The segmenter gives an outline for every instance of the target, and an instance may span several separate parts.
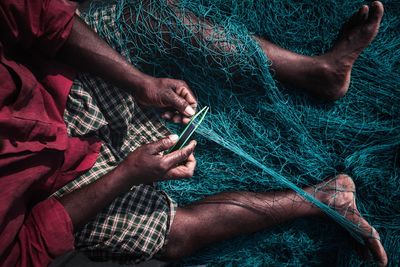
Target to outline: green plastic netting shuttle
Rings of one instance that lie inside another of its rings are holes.
[[[171,148],[167,151],[167,154],[180,149],[183,148],[186,143],[196,130],[200,124],[201,124],[209,110],[209,106],[204,106],[198,113],[194,115],[180,135],[179,138],[178,142]]]

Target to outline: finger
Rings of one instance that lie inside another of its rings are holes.
[[[195,112],[197,107],[197,102],[196,97],[195,97],[193,92],[187,84],[186,82],[182,81],[180,81],[177,86],[174,87],[174,91],[188,103]],[[186,114],[183,112],[186,116],[193,116],[190,114]],[[189,110],[190,110],[190,107],[185,107]]]
[[[186,117],[182,117],[182,123],[184,124],[188,124],[190,122],[191,118]]]
[[[161,115],[161,119],[162,118],[166,120],[172,121],[174,123],[184,123],[184,120],[184,119],[188,117],[183,117],[182,115],[172,112],[167,111]],[[187,121],[186,124],[190,121],[190,117],[188,120],[186,119],[185,121]]]
[[[174,91],[169,91],[165,96],[165,102],[167,106],[175,109],[181,113],[187,116],[192,116],[195,114],[195,110],[193,108],[185,99],[180,96]]]
[[[192,153],[188,158],[186,163],[184,164],[186,165],[181,165],[174,168],[167,172],[166,177],[169,178],[176,179],[180,179],[189,178],[193,176],[196,165],[196,161],[194,156]]]
[[[168,112],[164,112],[161,116],[162,118],[167,120],[171,120],[173,116],[173,112],[167,111]]]
[[[168,135],[170,136],[161,139],[155,142],[151,143],[147,145],[150,151],[150,153],[155,154],[157,154],[170,148],[177,142],[179,138],[177,135],[173,134],[174,135]]]
[[[179,166],[177,167],[176,167],[167,172],[166,177],[165,179],[168,180],[180,179],[191,178],[193,175],[193,171],[183,166]]]
[[[188,158],[185,164],[186,167],[194,171],[197,164],[197,162],[193,153],[188,157]]]
[[[182,121],[182,116],[178,114],[177,114],[173,116],[172,121],[172,122],[177,123],[181,123]]]
[[[176,89],[176,93],[182,97],[193,107],[197,107],[197,101],[192,91],[186,83],[182,81],[182,86],[177,87]]]
[[[190,169],[194,170],[196,166],[196,160],[193,153],[189,155],[189,156],[183,165],[179,165],[181,166],[184,166]]]
[[[187,160],[188,158],[193,152],[197,143],[193,139],[188,145],[183,148],[173,152],[164,156],[163,160],[165,165],[166,165],[167,169],[169,169]]]

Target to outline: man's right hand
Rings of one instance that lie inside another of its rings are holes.
[[[138,148],[134,151],[121,163],[120,167],[125,174],[130,177],[133,184],[146,183],[163,180],[171,180],[189,178],[193,176],[194,170],[196,165],[196,161],[193,152],[196,145],[196,141],[191,141],[188,145],[181,149],[165,155],[162,153],[172,147],[178,140],[178,135],[171,135],[155,142],[144,145]]]
[[[134,185],[147,184],[156,181],[170,179],[180,179],[192,177],[196,165],[196,161],[193,154],[197,142],[193,141],[183,148],[163,156],[162,152],[170,148],[177,142],[178,138],[175,134],[152,143],[141,146],[130,154],[119,166],[96,181],[82,188],[76,190],[58,199],[62,203],[71,218],[75,231],[81,227],[86,223],[94,216],[108,205],[118,196],[129,190]]]

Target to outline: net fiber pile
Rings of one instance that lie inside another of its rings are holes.
[[[211,194],[232,190],[269,191],[289,188],[302,194],[301,187],[317,183],[343,171],[353,178],[357,187],[357,199],[360,212],[378,230],[392,266],[398,266],[400,259],[400,187],[399,174],[400,112],[400,1],[384,1],[385,13],[379,34],[372,44],[361,54],[353,69],[349,93],[342,99],[333,103],[321,103],[292,88],[283,88],[278,84],[269,68],[270,63],[250,34],[263,37],[285,48],[307,55],[321,54],[330,48],[344,22],[365,2],[357,0],[296,1],[292,0],[255,1],[247,0],[184,0],[177,3],[162,1],[140,1],[126,0],[116,2],[116,25],[122,35],[117,37],[117,32],[98,32],[121,51],[127,50],[132,63],[147,73],[160,77],[170,77],[185,80],[195,92],[201,105],[211,106],[211,112],[195,137],[199,143],[196,150],[198,165],[195,177],[189,180],[167,182],[160,185],[173,198],[183,205]],[[350,223],[324,205],[311,198],[310,200],[321,207],[333,220],[309,218],[282,225],[253,235],[241,237],[212,246],[181,262],[187,265],[199,264],[245,266],[358,266],[362,263],[350,245],[351,239],[340,223],[355,237],[359,236],[356,225]],[[88,14],[111,3],[93,2]]]

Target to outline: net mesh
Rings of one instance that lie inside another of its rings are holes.
[[[334,103],[321,103],[292,89],[280,87],[269,68],[270,63],[252,35],[263,37],[283,47],[302,54],[321,54],[331,46],[344,21],[365,2],[361,1],[328,0],[317,3],[311,0],[297,1],[269,1],[183,0],[178,2],[121,0],[115,3],[117,32],[107,31],[99,27],[99,34],[119,50],[126,51],[131,62],[146,73],[159,77],[168,77],[185,80],[195,92],[200,104],[210,106],[211,110],[195,137],[199,143],[196,150],[198,165],[194,179],[165,182],[160,186],[182,206],[217,192],[239,190],[263,192],[290,188],[317,206],[342,226],[317,219],[302,219],[252,235],[217,244],[183,260],[182,264],[195,264],[257,266],[331,265],[334,257],[340,266],[359,266],[361,262],[350,245],[342,227],[359,241],[363,230],[358,220],[351,221],[301,189],[321,182],[344,171],[351,176],[357,186],[357,201],[359,210],[378,231],[393,266],[399,262],[400,194],[398,151],[400,140],[399,112],[400,72],[400,2],[385,0],[385,15],[378,35],[375,40],[360,56],[353,68],[351,85],[346,97]],[[88,15],[106,6],[109,2],[92,2]]]

